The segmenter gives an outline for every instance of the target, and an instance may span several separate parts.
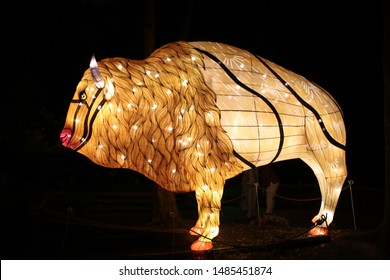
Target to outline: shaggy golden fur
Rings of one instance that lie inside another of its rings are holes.
[[[98,63],[100,71],[107,84],[112,82],[114,93],[107,94],[110,89],[105,89],[106,99],[109,99],[98,114],[93,124],[93,136],[80,151],[99,165],[118,168],[128,168],[138,171],[168,190],[175,192],[195,191],[198,187],[207,186],[213,189],[223,187],[225,180],[240,173],[242,169],[233,155],[232,143],[220,123],[220,112],[216,105],[216,95],[206,84],[198,67],[203,67],[201,54],[185,42],[170,44],[157,50],[148,58],[142,61],[137,61],[120,58],[104,59]],[[84,74],[83,80],[87,80],[90,87],[93,82],[89,69]],[[84,90],[84,86],[77,91]]]

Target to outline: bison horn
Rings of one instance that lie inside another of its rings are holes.
[[[94,55],[93,55],[90,62],[90,69],[92,77],[96,86],[96,87],[100,89],[104,87],[104,81],[99,69]]]

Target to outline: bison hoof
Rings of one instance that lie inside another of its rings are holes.
[[[309,235],[317,236],[324,235],[328,235],[328,229],[323,227],[317,227],[319,226],[315,227],[308,232]]]
[[[212,242],[207,242],[196,240],[191,246],[191,250],[194,251],[204,251],[211,250],[213,247]]]
[[[204,228],[196,227],[192,227],[190,231],[189,230],[190,235],[197,236],[202,235],[205,230]]]

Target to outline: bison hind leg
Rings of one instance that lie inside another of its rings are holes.
[[[310,158],[301,158],[313,171],[319,184],[322,199],[320,209],[317,215],[313,217],[312,221],[317,227],[313,228],[309,233],[313,235],[326,235],[328,231],[327,227],[333,222],[334,214],[343,185],[347,175],[344,158],[342,157],[337,159],[330,157],[325,162],[329,163],[332,160],[339,163],[338,165],[320,164],[315,157]]]

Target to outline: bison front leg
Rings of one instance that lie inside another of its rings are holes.
[[[198,208],[198,219],[195,226],[190,230],[190,234],[199,236],[198,240],[194,242],[191,246],[191,250],[196,251],[200,251],[211,250],[213,247],[212,243],[212,239],[217,236],[219,232],[221,201],[223,193],[223,186],[217,189],[210,188],[209,186],[203,186],[195,191]]]

